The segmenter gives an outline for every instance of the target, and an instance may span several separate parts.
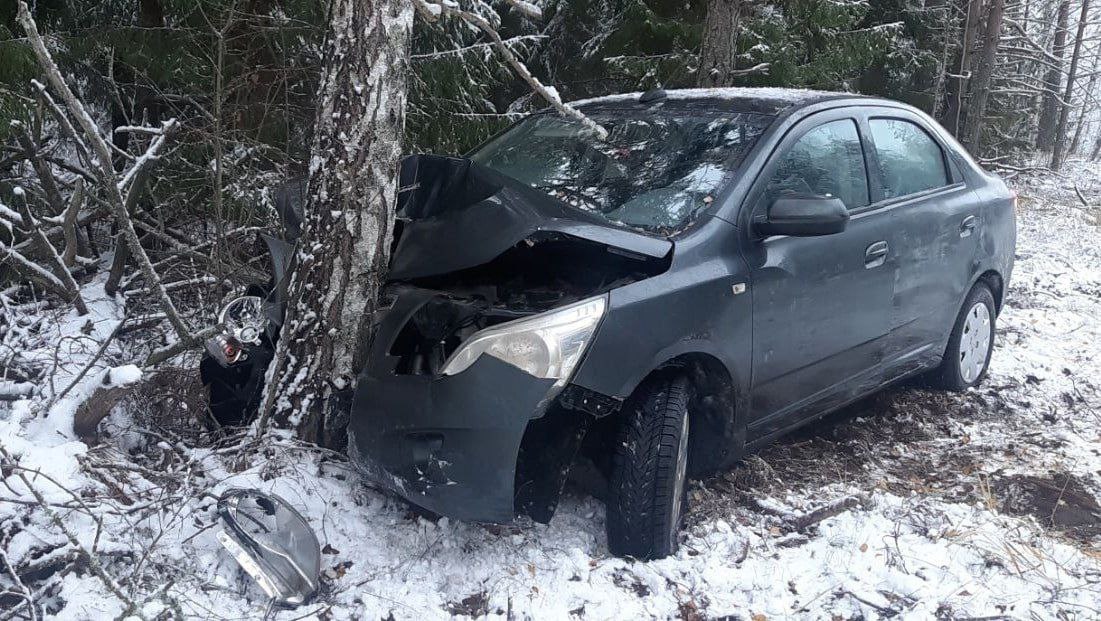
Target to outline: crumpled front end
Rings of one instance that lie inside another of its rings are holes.
[[[380,321],[366,368],[358,381],[349,428],[349,454],[371,480],[431,511],[470,521],[509,522],[514,516],[514,486],[517,456],[528,422],[543,415],[559,389],[555,380],[538,378],[493,357],[482,356],[460,374],[441,375],[440,364],[465,335],[502,316],[480,302],[458,299],[444,292],[401,286],[394,295],[394,304]],[[452,340],[452,348],[443,347]]]
[[[349,422],[349,454],[370,479],[433,512],[471,521],[508,522],[517,510],[548,520],[591,412],[569,407],[575,388],[567,383],[598,331],[610,290],[661,273],[669,267],[671,243],[566,217],[570,211],[547,196],[464,160],[441,158],[409,159],[403,167],[402,187],[420,188],[404,196],[388,285],[365,364],[358,381]]]
[[[484,357],[459,377],[430,378],[418,377],[361,379],[349,432],[349,452],[368,478],[424,509],[463,520],[502,523],[513,520],[517,454],[529,420],[541,412],[540,405],[550,397],[553,381],[534,378],[505,363]]]

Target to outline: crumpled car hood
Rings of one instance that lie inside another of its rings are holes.
[[[414,155],[403,159],[400,175],[397,241],[392,254],[389,276],[390,280],[408,280],[445,274],[485,264],[520,243],[542,233],[559,234],[601,244],[640,258],[661,258],[668,255],[673,246],[671,241],[641,234],[611,225],[597,216],[573,208],[538,190],[468,159],[430,155]]]

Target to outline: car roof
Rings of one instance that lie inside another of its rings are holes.
[[[641,92],[626,93],[579,100],[569,103],[573,106],[588,110],[634,108],[645,109],[668,101],[676,107],[690,107],[701,104],[711,108],[733,111],[777,115],[791,108],[800,107],[830,100],[860,98],[874,102],[874,98],[850,93],[794,88],[764,87],[731,87],[727,88],[693,88],[664,90],[664,96],[640,103]]]

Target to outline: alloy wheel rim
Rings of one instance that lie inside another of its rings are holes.
[[[962,379],[967,383],[975,381],[984,369],[989,354],[992,328],[989,310],[986,304],[982,302],[976,302],[968,311],[963,326],[960,342],[959,353],[960,357],[959,368]]]
[[[669,537],[670,549],[673,549],[679,529],[686,479],[687,452],[689,433],[689,418],[686,413],[682,418],[681,432],[678,444],[674,477],[675,475]]]

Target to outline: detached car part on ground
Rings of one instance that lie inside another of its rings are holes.
[[[218,513],[224,530],[217,532],[217,538],[242,568],[271,600],[271,605],[290,608],[303,604],[317,592],[320,572],[320,546],[313,530],[303,516],[289,503],[278,496],[253,489],[229,489],[218,500]]]
[[[356,386],[349,429],[349,453],[369,478],[430,511],[468,520],[506,523],[519,513],[549,521],[574,458],[581,454],[606,476],[608,547],[616,554],[655,559],[675,552],[688,476],[723,468],[784,433],[902,379],[921,374],[947,389],[964,389],[983,379],[993,344],[994,324],[1010,276],[1015,242],[1014,197],[1001,181],[979,168],[953,139],[923,113],[896,102],[841,94],[778,89],[726,89],[617,96],[578,104],[610,133],[600,142],[574,122],[546,113],[529,116],[466,158],[414,156],[403,163],[399,217],[389,279],[366,364]]]

